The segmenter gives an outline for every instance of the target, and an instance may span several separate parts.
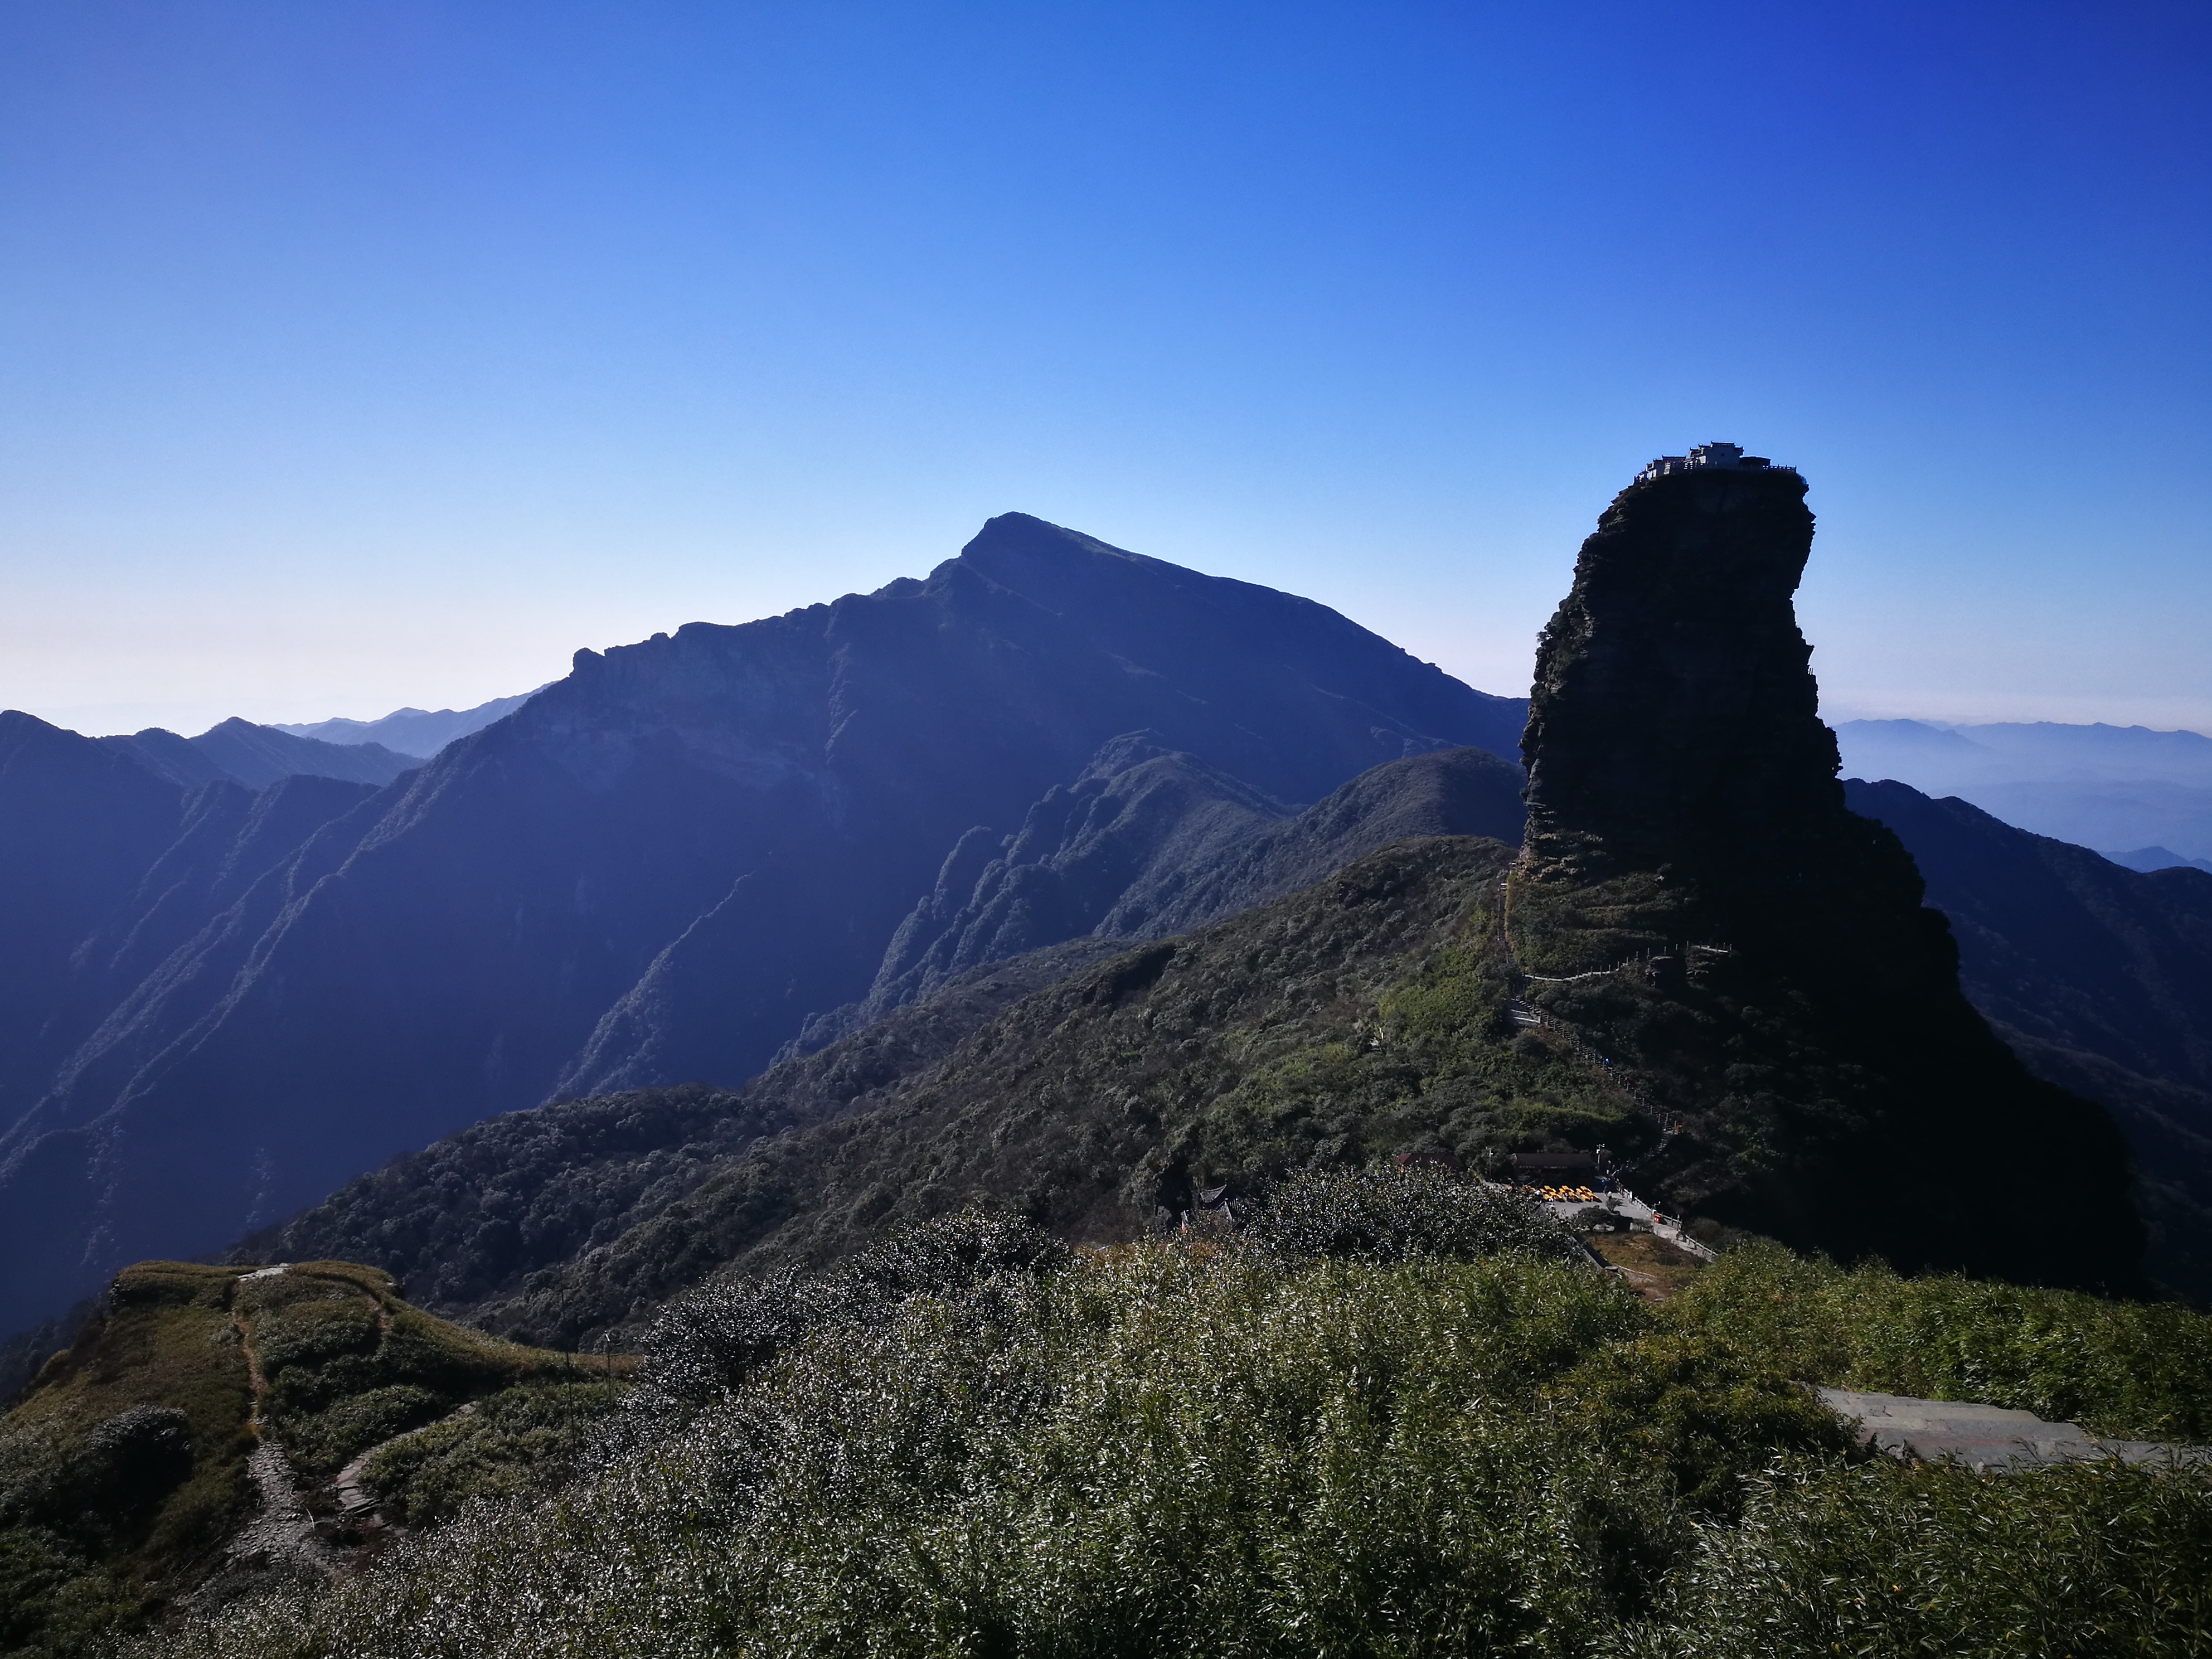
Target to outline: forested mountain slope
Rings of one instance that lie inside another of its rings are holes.
[[[1070,1238],[1131,1237],[1194,1206],[1196,1191],[1229,1180],[1244,1187],[1309,1163],[1358,1164],[1397,1150],[1434,1149],[1483,1163],[1511,1144],[1646,1144],[1657,1137],[1603,1069],[1540,1035],[1516,1039],[1506,1007],[1511,988],[1493,945],[1499,878],[1515,854],[1498,841],[1436,836],[1396,843],[1300,892],[1185,937],[1139,946],[1011,1001],[945,1051],[915,1033],[924,1019],[948,1036],[957,1025],[936,1013],[949,996],[996,1000],[985,969],[819,1054],[782,1065],[729,1098],[616,1096],[491,1122],[355,1186],[252,1249],[290,1254],[344,1243],[363,1260],[398,1270],[419,1263],[411,1288],[441,1311],[464,1313],[502,1334],[563,1346],[648,1312],[666,1297],[724,1267],[834,1261],[901,1225],[973,1202],[1014,1211]],[[566,1150],[542,1161],[526,1152],[559,1134],[576,1148],[653,1133],[665,1123],[656,1150],[600,1163],[617,1214],[544,1269],[509,1278],[495,1296],[457,1304],[426,1276],[441,1259],[483,1260],[499,1220],[529,1233],[589,1220],[562,1207],[591,1200],[592,1182],[561,1175],[584,1162]]]
[[[1509,747],[1521,705],[1478,693],[1312,602],[1149,560],[1021,515],[1006,515],[930,576],[737,628],[696,624],[638,645],[579,655],[574,673],[311,836],[252,905],[232,908],[163,960],[159,981],[67,1030],[9,1007],[36,1038],[15,1080],[13,1125],[0,1139],[0,1257],[10,1261],[0,1327],[50,1314],[131,1258],[209,1249],[463,1124],[544,1100],[586,1061],[634,1077],[650,1059],[657,1011],[686,1009],[684,1048],[653,1080],[744,1079],[820,1013],[866,996],[899,924],[933,889],[948,854],[979,824],[1011,833],[1054,786],[1070,787],[1111,739],[1138,732],[1289,811],[1380,763],[1452,745]],[[90,826],[73,810],[39,819],[25,882],[58,890],[38,915],[46,964],[64,961],[118,909],[178,827],[175,795],[134,775],[87,782],[118,798]],[[27,1008],[46,980],[26,971]]]
[[[735,1264],[835,1259],[884,1227],[970,1200],[1012,1206],[1073,1237],[1117,1237],[1188,1208],[1197,1188],[1261,1182],[1288,1167],[1431,1148],[1484,1163],[1509,1150],[1609,1145],[1674,1208],[1832,1252],[2063,1283],[2136,1285],[2142,1249],[2122,1139],[2104,1110],[2028,1074],[1960,992],[1953,940],[1895,836],[1848,810],[1790,605],[1812,534],[1796,474],[1658,480],[1623,493],[1585,548],[1575,588],[1548,633],[1527,742],[1534,829],[1528,859],[1494,842],[1414,840],[1368,856],[1298,894],[1033,992],[943,1055],[910,1045],[847,1100],[824,1097],[819,1079],[860,1051],[836,1046],[730,1098],[617,1096],[485,1128],[349,1189],[264,1247],[353,1254],[404,1273],[451,1274],[438,1295],[533,1340],[561,1340],[631,1318],[702,1275]],[[908,919],[864,1015],[1023,937],[1024,916],[1097,913],[1085,869],[1109,864],[1137,805],[1164,797],[1183,804],[1164,819],[1257,848],[1266,806],[1187,763],[1146,757],[1080,778],[994,860],[957,848],[935,893]],[[646,1132],[569,1185],[540,1148],[573,1126],[595,1137]],[[1050,957],[1015,959],[1025,974],[1060,971]]]
[[[1932,799],[1899,782],[1846,783],[1851,808],[1896,830],[1928,883],[1928,902],[1947,915],[1958,942],[1964,991],[2037,1075],[2100,1103],[2113,1113],[2128,1138],[2151,1241],[2150,1269],[2161,1281],[2212,1301],[2212,876],[2189,868],[2135,872],[2081,848],[2010,827],[1960,799]]]
[[[822,1053],[781,1065],[741,1091],[650,1091],[562,1103],[481,1124],[350,1185],[283,1229],[255,1241],[249,1253],[282,1256],[343,1255],[379,1261],[443,1312],[494,1320],[538,1340],[574,1340],[626,1317],[753,1245],[721,1224],[698,1222],[732,1189],[752,1198],[762,1175],[739,1172],[764,1135],[794,1157],[793,1132],[837,1115],[901,1103],[957,1044],[1023,997],[1118,951],[1114,940],[1096,939],[1037,951],[963,975]],[[1915,848],[1960,939],[1963,986],[1984,1011],[2002,1022],[2008,1012],[2045,1033],[2106,995],[2122,1025],[2166,1009],[2174,1028],[2149,1040],[2096,1072],[2098,1028],[2076,1024],[2064,1044],[1997,1026],[2035,1071],[2110,1108],[2127,1134],[2153,1238],[2151,1268],[2162,1282],[2203,1296],[2212,1285],[2198,1262],[2193,1220],[2207,1193],[2191,1136],[2185,1050],[2166,1045],[2203,1027],[2199,1015],[2172,1006],[2204,987],[2203,969],[2183,953],[2188,916],[2166,913],[2179,884],[2170,875],[2154,886],[2081,850],[2029,836],[1956,802],[1930,803],[1899,786],[1846,785],[1852,806],[1891,825]],[[1510,1126],[1535,1132],[1522,1139],[1436,1139],[1478,1158],[1501,1147],[1570,1144],[1541,1116]],[[2068,915],[2063,885],[2046,892],[2018,864],[2083,880],[2093,900]],[[1624,1154],[1650,1127],[1594,1120],[1580,1138],[1609,1132]],[[1305,830],[1375,787],[1364,778],[1305,816]],[[603,1285],[590,1291],[574,1283],[588,1255]],[[1955,820],[1971,835],[1947,856],[1944,832]],[[2113,961],[2143,981],[2096,978]],[[1394,773],[1443,763],[1442,755],[1384,769]],[[2160,942],[2129,958],[2130,940]],[[1408,1122],[1437,1129],[1449,1115]],[[2170,1115],[2142,1111],[2171,1099]],[[722,1242],[699,1246],[702,1228]],[[1142,1224],[1134,1210],[1115,1224]]]
[[[252,1251],[280,1258],[338,1255],[384,1266],[441,1311],[475,1316],[515,1299],[526,1280],[617,1243],[746,1158],[758,1139],[868,1109],[900,1093],[1018,1000],[1127,949],[1127,938],[1085,936],[958,974],[915,1001],[875,1012],[852,1034],[818,1052],[786,1060],[738,1090],[659,1089],[558,1103],[483,1122],[353,1182],[292,1222],[252,1241]],[[1480,751],[1456,750],[1375,768],[1294,819],[1266,824],[1212,865],[1185,867],[1176,914],[1201,923],[1279,896],[1403,834],[1454,835],[1493,822],[1518,799],[1500,790],[1518,771]],[[714,1263],[702,1257],[653,1269],[648,1301]],[[1298,1024],[1294,1006],[1279,986],[1266,991],[1277,1018]],[[596,1319],[562,1327],[574,1334],[596,1328]]]
[[[1163,753],[1138,733],[1109,745],[1072,790],[1055,788],[1030,811],[1018,834],[1001,841],[979,829],[963,837],[946,860],[935,888],[899,926],[866,999],[809,1022],[798,1048],[811,1048],[860,1028],[961,973],[1070,939],[1157,939],[1190,930],[1292,891],[1391,842],[1415,836],[1478,835],[1518,842],[1523,815],[1520,769],[1481,749],[1448,749],[1371,769],[1303,813],[1291,815],[1188,756]]]

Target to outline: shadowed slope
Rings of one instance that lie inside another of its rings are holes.
[[[716,1000],[697,1009],[725,1081],[763,1066],[812,1013],[863,996],[900,921],[930,889],[947,849],[975,823],[1011,823],[1118,734],[1144,729],[1267,798],[1297,805],[1378,763],[1455,744],[1502,743],[1518,714],[1311,602],[1152,561],[1021,515],[1006,515],[929,577],[736,628],[696,624],[638,645],[579,656],[572,675],[386,788],[325,872],[265,924],[207,1012],[180,1029],[155,999],[114,1042],[146,1058],[103,1102],[73,1104],[73,1121],[0,1164],[0,1255],[46,1264],[9,1282],[0,1325],[16,1325],[63,1305],[121,1260],[213,1247],[410,1146],[552,1093],[609,1012],[674,943],[719,910]]]
[[[648,1089],[554,1104],[477,1125],[348,1186],[301,1217],[254,1242],[256,1251],[284,1255],[342,1255],[377,1261],[443,1308],[457,1313],[506,1308],[541,1269],[564,1268],[661,1215],[768,1136],[785,1135],[847,1113],[866,1110],[927,1070],[1017,1001],[1127,950],[1128,939],[1089,935],[960,972],[903,1006],[844,1011],[853,1032],[832,1046],[783,1062],[737,1091]],[[1187,869],[1178,915],[1198,925],[1304,885],[1385,843],[1490,818],[1517,830],[1517,769],[1481,752],[1458,749],[1377,767],[1306,811],[1236,842],[1215,864]],[[1112,775],[1119,784],[1169,762],[1168,776],[1186,784],[1203,775],[1188,757],[1153,757]],[[687,1283],[693,1255],[641,1270],[640,1286]],[[1103,787],[1085,796],[1092,807],[1113,797]],[[1131,799],[1144,799],[1152,787],[1139,776]]]
[[[2212,875],[2185,868],[2139,874],[2085,849],[2012,828],[1958,798],[1933,800],[1900,782],[1846,782],[1851,807],[1897,831],[1928,880],[1928,899],[1947,915],[1959,945],[1962,988],[2037,1075],[2106,1106],[2126,1133],[2138,1176],[2138,1197],[2151,1231],[2150,1271],[2164,1283],[2212,1301]]]

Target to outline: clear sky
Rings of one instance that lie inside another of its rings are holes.
[[[744,0],[0,0],[0,701],[91,732],[469,704],[562,674],[570,654],[699,619],[736,622],[928,569],[998,511],[1024,510],[1146,553],[1315,596],[1487,690],[1525,692],[1533,641],[1603,504],[1650,456],[1718,437],[1803,466],[1822,527],[1802,605],[1831,713],[2211,725],[2212,9],[2200,2],[1748,6],[1171,1],[751,4]]]

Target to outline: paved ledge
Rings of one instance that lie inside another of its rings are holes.
[[[2112,1459],[2125,1462],[2174,1465],[2212,1463],[2212,1448],[2099,1439],[2073,1423],[2045,1421],[2027,1412],[1972,1402],[1939,1401],[1882,1394],[1823,1388],[1817,1390],[1823,1401],[1841,1416],[1857,1421],[1862,1439],[1897,1456],[1930,1461],[1953,1458],[1978,1471],[2032,1467],[2059,1462]]]

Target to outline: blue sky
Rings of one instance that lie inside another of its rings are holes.
[[[1316,596],[1488,690],[1525,691],[1533,641],[1604,502],[1651,455],[1723,437],[1804,467],[1822,526],[1802,606],[1832,712],[2212,725],[2212,13],[2200,4],[1851,4],[1733,9],[1588,4],[808,3],[457,0],[0,0],[0,701],[90,732],[469,704],[559,675],[571,653],[699,619],[736,622],[928,569],[997,511],[1027,510],[1147,553]]]

